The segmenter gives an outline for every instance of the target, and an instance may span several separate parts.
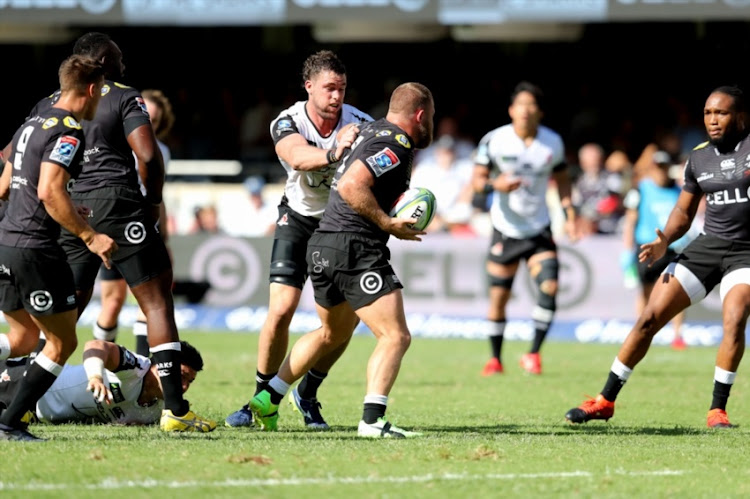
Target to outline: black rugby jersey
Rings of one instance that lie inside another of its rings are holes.
[[[44,113],[31,117],[18,129],[13,138],[11,162],[13,166],[9,198],[5,215],[0,222],[0,244],[13,247],[45,249],[58,247],[57,242],[60,232],[60,226],[47,212],[37,194],[42,162],[48,162],[56,164],[68,172],[73,179],[79,174],[84,153],[85,139],[82,127],[68,111],[56,108],[49,108]]]
[[[354,211],[337,191],[337,182],[349,166],[356,160],[362,160],[376,179],[372,189],[378,203],[383,210],[388,213],[400,194],[409,188],[414,154],[413,139],[399,127],[383,118],[364,125],[350,153],[345,156],[333,180],[330,198],[318,228],[322,232],[357,232],[386,242],[390,235],[370,220]]]
[[[94,120],[82,122],[87,144],[82,170],[71,192],[87,192],[101,187],[124,186],[139,189],[139,184],[135,156],[127,141],[127,137],[134,129],[151,122],[144,102],[139,91],[133,88],[107,79],[102,89],[102,96]],[[59,90],[51,96],[41,100],[32,111],[31,116],[50,108],[59,99]]]
[[[704,193],[706,197],[706,209],[704,225],[704,232],[726,240],[750,241],[750,140],[746,137],[731,152],[723,154],[708,142],[699,145],[691,152],[686,165],[684,175],[685,183],[683,189],[697,195]]]

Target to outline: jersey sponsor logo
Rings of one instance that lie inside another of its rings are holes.
[[[147,116],[149,116],[149,115],[144,99],[141,97],[135,97],[136,102],[139,107],[143,113]]]
[[[81,126],[73,117],[67,116],[63,119],[63,124],[69,128],[81,130],[82,128]]]
[[[408,149],[411,148],[411,144],[407,137],[405,135],[401,134],[397,134],[395,137],[396,141],[400,143],[403,146]]]
[[[375,135],[377,137],[381,137],[390,136],[392,133],[392,131],[388,130],[380,130],[382,131],[378,131]]]
[[[42,128],[46,130],[52,128],[57,125],[59,121],[57,118],[53,117],[48,119],[43,123]]]
[[[295,128],[292,120],[288,119],[281,119],[276,122],[275,128],[275,132],[278,136],[284,133],[294,132]]]
[[[40,312],[44,312],[50,309],[53,305],[53,300],[52,296],[48,291],[44,290],[38,290],[30,293],[29,300],[32,306],[36,311]]]
[[[381,151],[365,159],[372,169],[375,175],[379,176],[385,173],[399,165],[400,161],[398,157],[390,148],[386,147]]]
[[[5,382],[10,382],[11,380],[11,378],[8,372],[8,371],[7,367],[1,374],[0,372],[0,383]]]
[[[104,84],[102,87],[101,91],[101,95],[104,96],[108,94],[111,90],[111,88],[108,84]]]
[[[702,182],[714,178],[714,174],[711,172],[707,172],[703,173],[696,179],[698,182]]]
[[[80,140],[75,137],[67,135],[59,137],[49,157],[50,160],[58,162],[69,168],[77,150],[80,145]]]
[[[710,193],[706,193],[706,202],[710,205],[726,205],[746,203],[750,200],[750,188],[743,194],[739,188],[736,188],[732,191],[728,190],[718,191]]]
[[[0,264],[0,274],[4,274],[9,276],[11,275],[11,271],[9,267],[5,266],[4,264]]]
[[[378,293],[382,289],[383,285],[383,279],[378,273],[374,272],[367,272],[361,276],[360,281],[360,287],[364,293],[372,295]]]
[[[146,236],[146,231],[143,223],[135,221],[136,222],[131,222],[126,225],[124,233],[126,240],[132,244],[140,244],[145,240]]]
[[[321,257],[320,251],[316,251],[311,254],[311,258],[313,265],[313,273],[317,274],[322,272],[324,268],[330,267],[330,261],[326,259]]]
[[[66,299],[67,304],[70,305],[75,304],[76,301],[75,294],[68,296]]]

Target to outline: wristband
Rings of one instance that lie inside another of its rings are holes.
[[[485,183],[483,190],[484,193],[487,194],[491,193],[494,189],[493,185],[491,181],[489,181]]]
[[[97,377],[103,380],[104,362],[101,358],[95,357],[89,357],[83,361],[83,366],[87,376],[87,379],[91,380],[92,378]]]
[[[332,164],[337,162],[338,160],[336,157],[336,150],[334,149],[329,149],[327,152],[326,156],[328,164]]]

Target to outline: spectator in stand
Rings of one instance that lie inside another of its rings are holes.
[[[219,234],[221,230],[218,223],[218,215],[216,207],[212,204],[205,205],[196,207],[194,211],[195,217],[194,224],[191,233],[195,234],[199,233],[210,234]]]
[[[411,186],[428,188],[435,195],[437,202],[437,211],[433,220],[427,230],[429,232],[445,231],[449,232],[466,230],[470,230],[470,223],[474,209],[472,205],[473,189],[471,182],[474,164],[471,160],[458,158],[456,154],[457,141],[451,135],[445,135],[436,142],[434,154],[425,158],[415,165],[411,179]]]
[[[605,150],[597,143],[586,143],[578,151],[579,165],[581,169],[581,175],[574,184],[573,195],[574,204],[580,208],[581,226],[581,233],[586,234],[598,233],[603,234],[616,233],[619,220],[623,214],[621,187],[621,179],[617,176],[610,174],[605,168]]]

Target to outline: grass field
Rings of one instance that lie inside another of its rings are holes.
[[[543,351],[544,375],[524,376],[516,361],[529,345],[509,341],[504,357],[506,374],[487,379],[478,375],[490,349],[486,341],[414,339],[389,402],[388,416],[396,425],[425,432],[419,440],[375,441],[356,438],[356,425],[361,415],[366,361],[375,343],[371,336],[357,336],[318,393],[332,430],[328,432],[308,432],[286,402],[281,408],[280,431],[273,433],[221,427],[209,435],[169,435],[152,428],[67,425],[33,427],[35,433],[50,440],[39,444],[0,443],[0,497],[31,497],[292,497],[498,497],[510,494],[520,497],[746,497],[750,492],[750,455],[746,455],[750,424],[750,402],[747,398],[748,379],[740,373],[727,409],[737,429],[709,430],[704,425],[711,396],[715,347],[695,347],[681,353],[655,345],[622,391],[614,419],[573,427],[564,421],[565,411],[601,389],[618,346],[547,342]],[[196,412],[220,420],[246,402],[253,389],[257,334],[182,332],[182,336],[201,350],[207,365],[187,395]],[[132,347],[132,336],[123,333],[122,343]]]

